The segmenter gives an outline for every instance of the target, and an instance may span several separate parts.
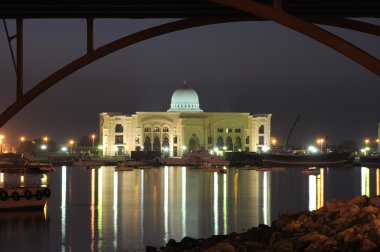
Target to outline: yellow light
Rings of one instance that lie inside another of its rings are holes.
[[[379,143],[380,141],[379,139],[376,139],[376,142]]]
[[[277,141],[278,140],[274,139],[272,141],[272,145],[276,145]]]
[[[92,134],[91,137],[93,139],[95,139],[96,135],[95,137],[95,134]]]
[[[47,142],[48,141],[48,137],[44,136],[46,137],[43,137],[43,141]]]
[[[0,140],[3,140],[5,138],[4,135],[0,135]]]
[[[71,145],[75,144],[74,143],[74,140],[70,140],[69,143]]]
[[[25,137],[23,136],[21,136],[20,139],[21,142],[24,142],[25,141]]]
[[[369,139],[365,139],[365,143],[367,144],[371,141]]]

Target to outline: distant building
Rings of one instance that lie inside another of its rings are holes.
[[[165,112],[137,112],[131,115],[124,115],[120,113],[108,112],[100,113],[100,142],[102,146],[103,155],[130,155],[131,151],[159,151],[164,154],[170,156],[182,156],[182,154],[197,149],[204,148],[218,152],[223,151],[258,151],[270,146],[271,114],[252,114],[245,112],[241,113],[219,112],[204,112],[200,107],[198,96],[195,90],[186,85],[175,90],[171,98],[171,104],[170,109]]]

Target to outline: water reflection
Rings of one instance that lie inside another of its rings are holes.
[[[370,172],[369,168],[363,167],[361,169],[361,195],[365,195],[370,196],[370,182],[369,175],[370,177]]]
[[[312,174],[308,175],[309,191],[309,197],[308,210],[311,211],[315,210],[322,207],[324,204],[324,198],[325,190],[324,192],[325,184],[324,186],[325,176],[325,172],[324,168],[319,168],[318,170],[318,174]]]
[[[282,211],[300,211],[306,208],[312,210],[322,207],[325,201],[335,197],[346,199],[362,194],[371,195],[380,193],[380,168],[319,168],[319,174],[306,176],[297,169],[287,169],[283,171],[258,171],[229,168],[227,174],[221,174],[183,167],[167,167],[148,169],[137,169],[127,172],[114,172],[114,167],[102,167],[98,169],[84,169],[64,166],[47,177],[32,178],[25,176],[24,183],[50,181],[53,196],[48,201],[48,207],[36,215],[25,214],[14,216],[0,215],[0,248],[11,248],[4,237],[21,239],[24,234],[33,232],[36,237],[26,243],[35,250],[64,251],[143,251],[146,245],[161,246],[171,238],[179,240],[186,236],[198,238],[210,236],[214,234],[227,234],[231,232],[240,232],[262,223],[270,225],[272,220]],[[0,173],[0,183],[8,184],[13,175]],[[31,226],[22,218],[36,219]]]

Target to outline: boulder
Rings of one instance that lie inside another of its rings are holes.
[[[371,198],[369,201],[369,205],[376,207],[380,207],[380,196],[378,196]]]
[[[359,247],[358,251],[363,252],[378,251],[378,246],[374,242],[367,239],[364,239],[361,243]]]
[[[226,242],[221,242],[217,244],[215,244],[217,245],[213,247],[215,248],[221,252],[235,252],[235,251],[234,247],[230,244]]]
[[[293,243],[288,240],[283,240],[273,245],[272,250],[278,252],[293,252],[294,250],[294,248]]]
[[[359,195],[361,196],[356,196],[356,197],[348,201],[347,203],[356,205],[360,206],[364,206],[367,205],[367,204],[369,200],[368,196],[364,195]]]

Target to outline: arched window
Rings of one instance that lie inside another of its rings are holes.
[[[264,134],[264,125],[260,125],[258,132],[260,134]]]
[[[154,132],[160,132],[160,128],[159,127],[155,127],[154,130]]]
[[[226,144],[227,150],[231,151],[232,149],[233,151],[233,145],[231,136],[228,136],[226,140]]]
[[[200,145],[199,147],[199,139],[195,133],[194,132],[189,140],[189,151],[193,151],[199,149]]]
[[[144,146],[144,150],[147,151],[151,151],[152,149],[151,140],[149,136],[147,136],[145,137]]]
[[[153,146],[153,151],[161,151],[161,146],[160,139],[157,135],[154,139]]]
[[[169,132],[169,128],[168,127],[164,127],[163,130],[163,132]]]
[[[151,128],[149,127],[145,127],[144,130],[144,132],[151,132]]]
[[[168,150],[170,146],[169,143],[169,137],[167,136],[165,136],[163,137],[162,148],[168,148]]]
[[[235,140],[234,147],[234,151],[239,151],[240,148],[240,152],[242,147],[241,139],[240,137],[236,137]]]
[[[220,135],[217,140],[217,144],[216,144],[219,149],[221,150],[222,149],[224,145],[224,141],[222,137]]]
[[[123,128],[122,124],[116,124],[115,127],[115,133],[122,133],[123,132]]]

